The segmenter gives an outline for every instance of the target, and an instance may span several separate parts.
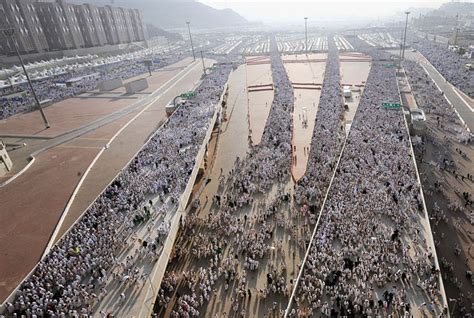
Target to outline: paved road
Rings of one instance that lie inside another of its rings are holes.
[[[124,87],[108,92],[100,92],[96,89],[55,103],[45,109],[45,113],[51,124],[50,129],[45,129],[40,116],[39,111],[17,114],[6,119],[0,121],[0,135],[31,135],[45,137],[56,137],[63,134],[111,114],[112,113],[127,107],[146,96],[152,94],[165,83],[176,75],[192,62],[192,58],[186,58],[182,60],[153,72],[151,77],[147,74],[142,74],[128,80],[143,78],[147,80],[149,87],[144,90],[134,94],[126,94]]]
[[[293,113],[292,152],[293,159],[292,162],[292,175],[295,180],[299,180],[305,175],[310,150],[313,131],[315,125],[321,91],[320,89],[310,89],[303,87],[294,85],[294,109]],[[318,84],[323,82],[326,64],[327,54],[296,55],[286,55],[284,59],[296,59],[300,58],[300,63],[285,63],[284,66],[289,78],[292,83]]]
[[[114,140],[102,154],[92,168],[72,204],[57,234],[56,241],[64,233],[87,208],[137,152],[148,138],[161,124],[165,119],[165,107],[170,100],[184,91],[192,90],[202,74],[201,64],[197,63],[190,66],[189,70],[190,72],[175,82],[176,85],[164,89],[160,89],[160,98],[153,103],[140,115],[131,112],[130,116],[138,115]],[[93,140],[99,131],[95,131],[85,136],[90,136]],[[115,129],[106,131],[107,127],[103,127],[103,134],[112,132],[115,133]],[[211,66],[211,61],[207,61],[207,66]]]
[[[152,101],[184,74],[186,67],[190,67],[191,59],[186,59],[154,72],[153,77],[147,77],[149,88],[143,92],[147,94],[144,98],[142,92],[139,93],[136,101],[125,100],[113,101],[109,99],[100,100],[96,99],[84,99],[91,95],[97,95],[97,93],[87,93],[56,103],[45,110],[53,125],[48,131],[48,136],[39,137],[34,132],[38,129],[39,111],[16,115],[0,122],[0,135],[24,135],[24,138],[20,137],[2,138],[11,143],[26,143],[26,146],[11,152],[10,155],[14,163],[13,169],[9,172],[8,177],[16,174],[27,165],[30,154],[34,156],[46,150],[74,139],[90,132],[98,130],[105,126],[111,126],[111,123],[117,123],[120,119],[130,115]],[[124,89],[117,89],[118,93]],[[3,178],[0,182],[4,181],[8,178]],[[29,130],[24,130],[25,125]],[[115,92],[103,94],[109,95]],[[197,65],[198,61],[192,64]]]
[[[99,148],[67,148],[58,147],[48,150],[37,156],[35,163],[23,174],[5,187],[0,188],[0,303],[10,294],[36,264],[63,210],[68,198],[73,191],[80,177],[99,150]]]
[[[252,142],[255,144],[259,144],[261,140],[268,116],[270,112],[271,106],[273,99],[273,90],[255,91],[251,91],[247,90],[248,101],[249,105],[249,115],[248,119],[250,127]],[[264,57],[260,61],[269,62],[264,64],[247,64],[245,68],[246,72],[246,76],[245,78],[247,86],[262,85],[267,85],[273,83],[270,61],[268,57]],[[250,58],[246,61],[250,62]]]
[[[114,313],[114,315],[122,317],[142,317],[147,311],[149,305],[154,303],[154,299],[152,290],[156,283],[156,279],[158,270],[163,252],[165,257],[168,250],[160,251],[159,260],[142,257],[136,258],[136,268],[139,268],[140,273],[146,273],[150,275],[146,283],[128,284],[124,284],[114,277],[110,276],[104,288],[108,291],[104,298],[94,308],[94,316],[98,316],[101,311]],[[144,226],[135,233],[136,238],[143,240],[148,237],[153,237],[157,235],[155,230],[147,231],[148,226],[155,229],[160,226],[162,221],[171,222],[176,213],[176,206],[169,208],[168,212],[164,215],[154,217]],[[138,240],[133,242],[130,237],[130,245],[122,254],[118,256],[118,262],[125,262],[126,256],[136,256],[135,252],[139,245]],[[130,126],[134,125],[144,125],[143,120],[147,120],[152,114],[156,114],[158,110],[153,108],[159,108],[165,106],[158,103],[144,113],[145,118],[141,121],[139,117],[135,122],[126,129],[137,129]],[[106,168],[101,166],[98,161],[93,169],[98,171],[90,174],[93,176],[97,173],[102,173],[97,170]],[[237,138],[244,140],[244,143],[238,143],[238,145],[247,145],[247,134],[243,134]],[[245,91],[239,91],[239,95],[242,101],[246,99]],[[187,85],[192,85],[191,81],[183,80],[180,86]],[[228,143],[233,151],[237,148],[235,143]],[[126,295],[125,300],[119,299],[122,292]],[[88,186],[84,184],[83,190],[90,191]],[[155,208],[159,205],[154,198]],[[200,65],[196,68],[199,74]],[[246,120],[247,111],[243,115]],[[162,108],[159,113],[164,113]],[[229,120],[234,117],[229,115]],[[153,194],[148,197],[153,199]],[[234,142],[236,137],[232,135]],[[108,160],[104,160],[105,165]],[[230,102],[234,101],[229,98]]]
[[[429,61],[425,59],[421,53],[417,52],[406,51],[405,55],[407,59],[413,60],[421,64],[426,70],[430,76],[445,94],[448,99],[453,105],[471,132],[474,132],[474,113],[472,109],[463,101],[455,91],[454,87],[441,76],[441,75]],[[394,50],[389,52],[394,53]]]

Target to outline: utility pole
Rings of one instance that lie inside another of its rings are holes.
[[[408,11],[405,12],[406,16],[406,19],[404,35],[403,42],[403,47],[401,60],[405,59],[404,58],[406,42],[407,29],[408,19],[408,15],[411,13]]]
[[[188,29],[188,31],[190,39],[191,46],[193,57],[194,62],[196,58],[195,59],[195,54],[192,38],[190,28],[190,22],[188,21],[186,22]]]
[[[401,67],[402,53],[403,43],[403,39],[404,31],[402,27],[401,32],[400,44],[399,59],[399,67]]]
[[[456,27],[455,31],[454,44],[456,46],[458,42],[458,37],[459,27]]]
[[[307,21],[308,17],[304,17],[305,23],[305,49],[307,55],[308,53],[308,45],[307,30]]]
[[[205,64],[203,56],[203,52],[201,49],[200,53],[202,62],[203,70],[204,75],[206,75],[206,71]]]
[[[457,13],[456,18],[455,32],[454,43],[455,47],[457,44],[458,39],[459,25],[458,27],[459,23],[459,16]]]
[[[171,49],[170,42],[168,38],[166,38],[168,46],[168,52],[171,53]]]
[[[20,62],[24,73],[27,79],[32,94],[39,109],[46,129],[50,128],[50,126],[46,116],[39,100],[34,89],[31,81],[24,64],[23,60],[19,51],[17,43],[14,35],[15,31],[13,28],[9,28],[5,29],[2,29],[3,33],[8,37],[10,38],[13,43],[15,50]]]

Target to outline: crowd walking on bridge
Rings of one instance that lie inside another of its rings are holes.
[[[230,173],[220,174],[217,194],[204,200],[192,202],[194,209],[181,223],[181,233],[159,290],[155,311],[164,316],[179,317],[204,316],[212,313],[211,305],[218,296],[229,307],[221,312],[222,316],[249,317],[251,301],[264,301],[257,314],[263,317],[284,315],[288,303],[288,317],[390,316],[411,317],[417,310],[439,318],[447,315],[438,265],[427,228],[422,197],[411,152],[409,137],[401,111],[384,109],[381,104],[400,102],[394,69],[386,67],[383,61],[389,58],[384,52],[371,48],[359,38],[351,42],[355,49],[372,56],[373,62],[349,135],[345,137],[343,123],[344,111],[341,94],[338,51],[331,36],[328,42],[329,52],[305,177],[294,185],[291,180],[293,90],[278,52],[276,41],[272,36],[270,43],[271,70],[274,83],[274,97],[261,142],[255,146],[249,137],[249,150],[244,157],[236,159]],[[143,284],[149,274],[141,270],[140,261],[156,260],[169,230],[169,223],[156,224],[153,220],[178,202],[195,165],[196,157],[231,69],[230,65],[222,64],[202,80],[195,98],[179,108],[89,209],[81,219],[59,242],[39,264],[32,275],[23,284],[7,307],[9,314],[33,316],[86,316],[92,314],[98,302],[108,294],[107,282],[118,281],[124,285]],[[126,248],[138,243],[141,248],[121,262],[116,261]],[[146,239],[138,241],[135,234],[140,226],[149,226]],[[198,215],[206,205],[210,206],[208,215]]]
[[[310,316],[317,313],[327,316],[375,316],[392,314],[401,317],[411,317],[419,308],[412,308],[410,299],[414,298],[420,303],[426,303],[432,315],[441,313],[434,309],[444,306],[441,296],[439,271],[432,249],[422,225],[424,213],[420,190],[410,152],[409,140],[402,113],[398,111],[387,110],[381,107],[381,102],[398,102],[399,98],[394,71],[379,62],[374,62],[339,164],[325,204],[320,223],[301,276],[290,313],[292,317]]]
[[[54,246],[17,291],[13,301],[7,304],[7,310],[9,314],[44,317],[61,316],[77,317],[91,315],[96,305],[107,293],[107,283],[111,280],[121,280],[126,286],[132,282],[143,283],[149,274],[142,271],[140,264],[148,254],[148,259],[154,260],[158,257],[169,227],[165,221],[154,225],[154,221],[170,207],[175,207],[186,186],[195,164],[196,157],[209,127],[209,122],[215,111],[232,66],[228,64],[222,64],[204,78],[196,91],[196,97],[179,108],[148,142],[111,185],[107,188],[64,237]],[[118,257],[131,246],[139,243],[141,247],[136,255],[131,255],[123,262],[118,262]],[[149,227],[147,237],[140,243],[134,235],[142,225]]]

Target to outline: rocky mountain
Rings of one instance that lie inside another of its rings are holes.
[[[78,3],[89,3],[101,6],[108,5],[139,9],[143,14],[145,22],[165,29],[185,26],[185,21],[190,21],[194,27],[222,27],[243,24],[247,23],[247,20],[231,9],[216,9],[195,0],[98,0],[67,0],[67,2]]]
[[[181,34],[172,32],[169,32],[161,28],[156,27],[152,24],[147,23],[146,26],[147,31],[149,38],[153,37],[160,36],[167,38],[168,40],[177,41],[183,40],[183,38]]]

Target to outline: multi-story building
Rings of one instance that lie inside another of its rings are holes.
[[[126,25],[125,20],[122,9],[117,7],[105,6],[110,8],[111,10],[112,16],[116,30],[117,31],[118,43],[125,43],[129,41],[128,33],[126,29]]]
[[[75,5],[74,8],[84,40],[86,47],[92,47],[105,45],[107,43],[107,39],[105,33],[101,18],[97,7],[89,4],[85,4],[83,5]]]
[[[117,31],[112,14],[112,11],[110,6],[104,6],[106,7],[101,7],[100,6],[99,11],[104,27],[104,29],[108,45],[109,44],[120,44]]]
[[[68,25],[65,13],[61,5],[55,2],[36,2],[35,5],[37,14],[44,31],[48,36],[46,37],[50,50],[66,50],[76,48],[73,40],[72,33]]]
[[[131,9],[132,25],[135,36],[136,41],[144,41],[146,38],[145,27],[144,29],[143,19],[141,13],[138,9]]]
[[[65,17],[68,28],[69,28],[73,43],[74,43],[74,48],[81,48],[85,47],[84,39],[81,31],[77,17],[75,13],[74,5],[66,3],[64,0],[57,0],[57,2],[61,7],[64,13],[64,17]]]
[[[130,9],[120,8],[122,10],[123,18],[124,16],[126,35],[127,33],[127,42],[131,42],[136,41],[134,32],[133,31],[132,19],[131,15],[131,11]]]
[[[99,7],[89,4],[76,5],[66,3],[67,0],[0,0],[0,28],[13,28],[15,37],[20,53],[42,53],[48,51],[65,50],[101,46],[108,44],[113,45],[146,40],[146,34],[141,14],[138,10],[121,8],[109,6]],[[15,51],[12,38],[7,38],[0,41],[0,54],[12,55]]]
[[[49,49],[47,40],[36,11],[33,0],[0,0],[0,19],[3,19],[2,28],[5,27],[11,28],[15,31],[14,36],[17,42],[19,51],[23,53],[39,53],[47,51]],[[0,53],[9,55],[15,52],[14,43],[13,45],[12,38],[8,37],[4,40],[0,41]]]
[[[89,10],[89,11],[96,34],[96,36],[98,41],[98,45],[101,46],[107,44],[107,39],[105,34],[104,25],[101,18],[100,14],[99,9],[97,6],[89,4],[85,4],[85,5]]]

